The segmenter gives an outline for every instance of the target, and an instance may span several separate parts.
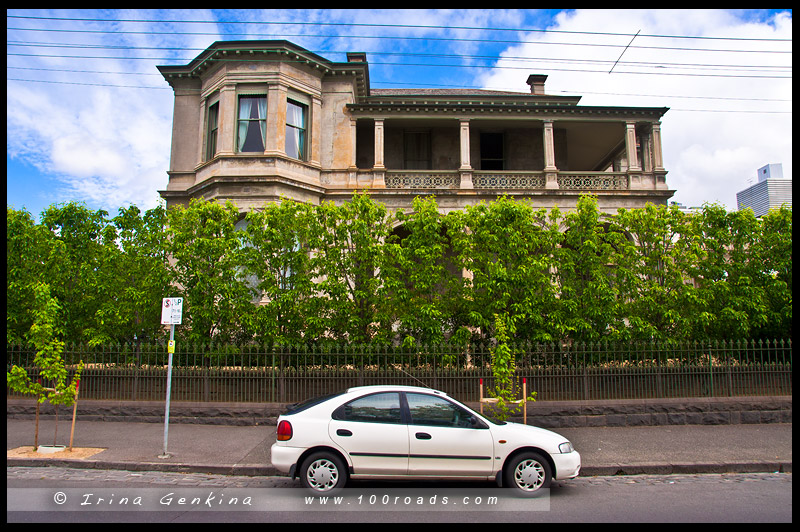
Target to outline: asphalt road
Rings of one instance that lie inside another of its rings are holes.
[[[421,522],[792,522],[792,475],[784,473],[755,473],[584,477],[555,483],[545,498],[535,501],[491,501],[499,489],[487,484],[359,483],[347,489],[339,501],[306,499],[297,482],[283,477],[239,477],[190,473],[73,470],[58,468],[7,468],[7,522],[249,522],[288,523],[377,522],[386,523]],[[141,507],[135,504],[136,496],[141,499]],[[30,511],[13,511],[22,508]]]

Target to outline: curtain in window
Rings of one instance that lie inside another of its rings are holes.
[[[252,98],[240,98],[238,137],[238,151],[242,151],[245,144],[249,122],[252,103]]]
[[[263,141],[265,144],[266,134],[266,123],[267,105],[266,98],[258,98],[258,115],[260,126],[262,143]]]
[[[286,152],[290,157],[297,158],[301,158],[304,153],[305,123],[305,108],[292,102],[288,102],[287,107],[286,130]]]

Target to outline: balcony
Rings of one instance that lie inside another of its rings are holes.
[[[599,191],[606,190],[630,190],[632,181],[642,181],[640,176],[633,180],[624,172],[556,172],[532,171],[470,171],[466,172],[457,170],[385,170],[383,174],[386,189],[430,189],[434,190],[451,189],[487,189],[554,190],[558,189],[565,190]],[[548,176],[555,176],[552,180],[548,184]]]

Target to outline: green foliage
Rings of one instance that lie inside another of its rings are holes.
[[[96,345],[114,342],[150,341],[164,337],[164,330],[160,323],[160,305],[154,304],[171,295],[172,278],[167,251],[166,211],[162,205],[143,213],[136,207],[119,208],[119,214],[106,229],[106,237],[101,251],[103,268],[97,291],[98,305],[93,326],[87,328],[88,345]]]
[[[555,282],[553,273],[555,266],[554,254],[558,240],[558,229],[553,220],[548,220],[545,210],[534,211],[528,204],[502,197],[496,201],[453,212],[448,215],[448,234],[452,243],[457,268],[471,272],[471,277],[465,277],[458,289],[460,299],[463,303],[468,326],[485,339],[493,337],[494,315],[507,315],[521,338],[533,341],[549,341],[553,339],[553,331],[550,326],[557,299]]]
[[[365,194],[354,194],[352,201],[339,206],[326,201],[316,209],[316,220],[319,230],[312,242],[312,249],[316,250],[317,260],[318,289],[325,297],[318,298],[315,329],[326,329],[328,338],[355,344],[388,339],[389,323],[385,287],[381,277],[382,267],[385,260],[384,246],[391,233],[391,221],[384,205],[374,202]]]
[[[248,284],[243,270],[244,258],[239,232],[235,229],[239,215],[236,207],[229,201],[225,205],[194,199],[188,207],[176,207],[168,211],[168,241],[167,250],[174,261],[173,269],[180,292],[184,299],[184,319],[187,326],[177,328],[188,340],[201,342],[213,339],[221,343],[236,343],[245,339],[247,330],[252,323],[254,289]]]
[[[393,318],[397,323],[399,335],[405,346],[435,344],[442,343],[448,330],[452,325],[449,318],[448,307],[451,303],[447,298],[449,284],[454,277],[448,268],[447,252],[448,246],[443,220],[433,197],[416,197],[413,202],[412,213],[396,212],[395,219],[400,222],[401,234],[395,234],[385,246],[387,259],[383,268],[386,294],[390,294]]]
[[[249,212],[246,218],[247,227],[244,233],[244,267],[257,291],[257,298],[261,302],[255,309],[254,336],[257,342],[272,341],[281,344],[295,344],[322,336],[324,331],[319,322],[310,318],[314,305],[315,294],[314,273],[316,266],[309,243],[316,237],[313,206],[284,199],[281,203],[266,204],[263,209]]]
[[[46,278],[46,261],[49,256],[52,235],[45,227],[36,224],[30,213],[23,209],[19,211],[8,207],[7,212],[7,338],[8,343],[22,343],[33,323],[33,318],[30,302],[34,300],[34,284]]]
[[[47,401],[55,405],[70,405],[74,403],[77,383],[83,369],[82,361],[77,367],[71,381],[68,377],[68,371],[61,356],[64,348],[64,342],[58,339],[62,329],[58,326],[59,305],[57,300],[50,295],[50,289],[47,284],[40,282],[31,287],[34,297],[32,303],[33,323],[25,339],[37,349],[34,361],[39,377],[35,383],[23,368],[14,365],[7,373],[7,386],[12,390],[26,394],[36,395],[40,403]],[[42,378],[49,387],[41,384]]]
[[[135,207],[121,209],[115,218],[73,202],[49,207],[38,225],[26,211],[7,208],[7,342],[24,342],[41,316],[35,309],[38,283],[46,281],[55,304],[48,312],[63,341],[99,343],[163,340],[165,333],[159,318],[162,297],[185,297],[184,322],[175,332],[193,342],[289,344],[391,342],[415,349],[445,341],[462,345],[472,341],[495,341],[504,333],[515,342],[571,342],[791,338],[792,306],[792,210],[784,206],[757,220],[751,211],[728,212],[718,205],[707,205],[698,214],[686,215],[674,207],[654,206],[603,214],[595,197],[583,196],[571,212],[535,210],[529,204],[504,197],[443,215],[433,197],[416,197],[411,211],[389,214],[385,206],[360,193],[349,202],[316,206],[285,201],[254,210],[243,219],[234,205],[200,201],[166,211],[162,206],[143,213]]]

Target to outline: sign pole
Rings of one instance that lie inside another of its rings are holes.
[[[165,459],[170,457],[168,450],[168,435],[170,408],[173,356],[175,349],[174,333],[176,324],[181,324],[182,320],[182,310],[183,302],[182,298],[164,298],[162,305],[162,317],[161,324],[170,324],[170,339],[168,345],[168,362],[167,385],[165,408],[164,433],[164,438],[163,453],[158,457]]]
[[[168,368],[167,381],[166,402],[165,411],[164,434],[164,439],[163,454],[158,457],[161,458],[169,458],[168,449],[168,433],[171,393],[172,367],[174,348],[174,335],[175,325],[173,324],[170,328],[170,340],[168,346]]]

